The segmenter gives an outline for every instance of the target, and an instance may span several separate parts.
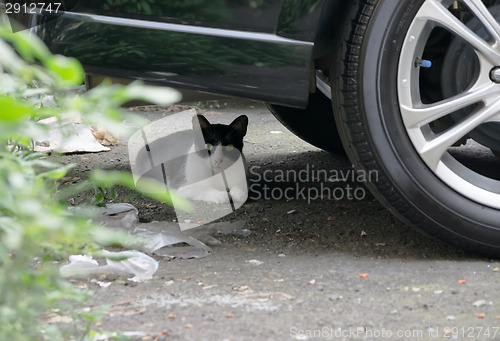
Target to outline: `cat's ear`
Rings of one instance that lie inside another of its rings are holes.
[[[230,129],[237,131],[237,132],[242,138],[246,135],[248,123],[248,118],[246,115],[242,115],[238,117],[229,125]]]
[[[212,131],[212,127],[210,123],[204,116],[200,115],[194,115],[192,119],[193,129],[197,130],[196,129],[198,125],[202,131],[208,131],[206,132]]]

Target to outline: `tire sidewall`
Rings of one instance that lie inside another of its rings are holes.
[[[408,136],[401,117],[397,93],[397,75],[400,51],[408,29],[414,17],[424,0],[382,0],[378,3],[363,40],[360,63],[361,91],[362,104],[360,109],[366,124],[366,129],[379,170],[392,183],[395,190],[427,220],[414,217],[405,217],[418,227],[431,235],[442,234],[456,235],[498,247],[500,243],[500,233],[499,228],[500,214],[498,210],[479,204],[459,194],[437,177],[426,165],[417,153]]]

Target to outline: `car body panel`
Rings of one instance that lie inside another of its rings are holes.
[[[65,14],[54,16],[46,14],[38,19],[36,31],[52,52],[78,58],[84,66],[87,73],[142,80],[182,88],[225,95],[244,97],[272,103],[301,107],[306,107],[310,91],[314,89],[314,58],[324,34],[318,35],[318,28],[328,32],[331,25],[320,25],[321,18],[325,17],[324,10],[333,11],[332,4],[340,1],[312,0],[217,0],[177,0],[110,1],[95,0],[87,1],[71,0],[66,2]]]

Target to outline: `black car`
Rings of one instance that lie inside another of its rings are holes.
[[[493,0],[118,0],[63,0],[58,12],[45,10],[31,18],[33,29],[49,47],[52,52],[76,57],[82,62],[91,79],[96,75],[136,79],[204,92],[244,97],[265,102],[280,121],[305,140],[332,152],[345,151],[357,169],[378,172],[378,181],[369,184],[371,191],[392,212],[419,230],[464,249],[495,257],[500,256],[500,55],[500,1]]]

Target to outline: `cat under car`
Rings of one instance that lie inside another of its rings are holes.
[[[138,138],[138,144],[142,143],[142,147],[136,152],[132,151],[129,143],[129,151],[131,160],[135,160],[132,164],[132,170],[136,179],[136,185],[140,187],[141,178],[151,178],[166,183],[166,187],[185,199],[220,204],[230,204],[233,209],[240,206],[248,199],[248,187],[246,173],[246,162],[242,151],[244,143],[243,139],[247,132],[248,122],[248,117],[244,115],[239,116],[229,124],[212,124],[204,116],[195,114],[194,110],[187,114],[179,113],[156,121],[141,130],[141,134],[137,134]],[[156,133],[158,137],[152,137],[152,131]]]
[[[222,124],[212,124],[202,115],[193,116],[194,146],[195,151],[188,154],[183,168],[179,169],[184,173],[184,184],[176,188],[176,193],[187,199],[218,203],[222,204],[233,202],[241,203],[245,202],[248,196],[248,191],[246,173],[246,164],[243,154],[243,139],[247,132],[248,120],[247,115],[241,115],[228,125]]]

